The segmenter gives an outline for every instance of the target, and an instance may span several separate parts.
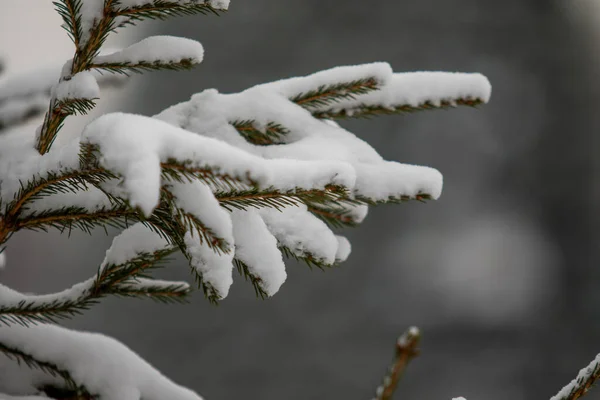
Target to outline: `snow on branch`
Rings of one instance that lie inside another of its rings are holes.
[[[122,176],[124,193],[133,207],[139,207],[146,215],[150,215],[159,202],[160,194],[162,168],[175,170],[177,165],[181,165],[183,169],[202,171],[207,174],[226,176],[233,180],[263,188],[271,188],[284,191],[296,188],[307,189],[322,189],[329,185],[354,186],[355,177],[352,168],[345,163],[333,161],[270,160],[256,156],[216,139],[200,136],[155,119],[136,115],[115,113],[102,116],[88,125],[82,135],[82,142],[97,146],[101,155],[100,162],[101,166]]]
[[[413,73],[395,73],[393,77],[381,90],[350,99],[343,99],[335,103],[313,110],[314,117],[333,119],[351,117],[366,117],[389,114],[399,114],[431,109],[448,108],[459,106],[469,106],[474,107],[488,102],[491,94],[491,86],[486,77],[480,74],[437,72],[415,72]]]
[[[555,395],[550,400],[574,400],[578,399],[586,394],[600,378],[600,353],[587,367],[581,369],[576,378],[572,380],[569,384],[565,386]]]
[[[310,260],[310,264],[313,264],[319,267],[336,265],[339,242],[331,230],[320,220],[308,212],[305,206],[287,208],[281,211],[269,209],[261,209],[259,212],[272,234],[284,248],[296,258]]]
[[[70,288],[58,293],[43,295],[32,295],[19,293],[7,287],[0,285],[0,322],[9,325],[15,323],[28,326],[32,323],[52,322],[78,314],[95,304],[106,295],[136,296],[148,297],[162,302],[177,301],[185,301],[190,291],[189,285],[183,282],[157,281],[147,278],[149,271],[160,266],[160,262],[173,253],[175,249],[169,242],[140,222],[125,230],[115,238],[95,276]]]
[[[42,372],[37,374],[35,370],[26,370],[16,367],[3,370],[4,378],[20,381],[30,380],[32,386],[42,389],[50,382],[52,387],[57,387],[76,395],[85,395],[89,398],[99,398],[105,400],[160,400],[167,399],[190,400],[203,400],[198,394],[173,382],[164,376],[122,343],[104,335],[70,330],[55,325],[41,324],[26,327],[15,325],[0,328],[0,353],[11,359],[15,359]]]
[[[211,88],[152,117],[119,113],[105,114],[87,125],[82,134],[59,147],[52,145],[66,117],[93,109],[104,76],[156,69],[186,69],[203,61],[203,48],[197,41],[165,36],[150,37],[113,54],[101,55],[103,45],[110,33],[140,20],[201,13],[220,13],[228,8],[229,0],[58,0],[54,3],[75,46],[74,57],[49,79],[44,74],[5,83],[0,89],[0,124],[14,124],[44,108],[48,110],[36,136],[0,135],[0,247],[18,230],[77,229],[87,232],[108,226],[120,229],[95,276],[59,293],[32,296],[0,286],[0,348],[0,355],[23,362],[38,371],[17,367],[2,370],[11,382],[27,382],[13,393],[109,400],[200,399],[197,394],[172,383],[123,345],[105,336],[67,330],[47,323],[79,313],[106,296],[147,297],[166,302],[185,300],[191,289],[187,283],[152,279],[152,270],[178,249],[188,260],[191,273],[211,303],[228,296],[235,268],[252,283],[258,296],[273,296],[287,279],[284,257],[305,261],[310,267],[327,268],[346,260],[352,248],[348,240],[331,229],[358,225],[365,218],[369,205],[410,200],[436,199],[441,195],[442,175],[435,169],[384,160],[371,146],[330,119],[334,118],[481,103],[490,99],[489,81],[479,75],[431,73],[395,74],[387,63],[339,67],[309,75],[256,86],[239,93],[223,94]],[[377,397],[387,400],[415,348],[419,333],[411,330],[398,341],[396,360]]]
[[[234,265],[250,280],[261,295],[271,296],[284,281],[284,273],[275,279],[263,271],[282,271],[279,267],[258,266],[255,257],[235,241],[231,211],[239,210],[237,219],[252,221],[258,232],[267,228],[263,236],[270,245],[270,265],[279,266],[278,253],[323,269],[347,259],[351,247],[346,239],[332,234],[330,227],[355,226],[366,216],[366,205],[438,198],[441,192],[442,176],[434,169],[385,161],[366,143],[332,122],[315,119],[309,110],[289,99],[285,91],[295,92],[300,86],[321,86],[340,72],[344,79],[372,75],[382,84],[392,76],[388,64],[379,63],[324,71],[307,77],[258,86],[237,94],[223,95],[211,89],[193,96],[190,101],[172,107],[153,118],[117,113],[102,116],[88,125],[79,139],[46,157],[33,156],[11,162],[8,150],[6,162],[21,166],[14,182],[28,182],[16,188],[10,185],[2,186],[2,198],[13,200],[6,203],[8,233],[21,229],[77,228],[89,231],[95,227],[115,226],[123,229],[130,223],[143,221],[186,255],[197,281],[212,302],[225,297],[232,282],[231,272]],[[242,125],[263,132],[276,127],[285,133],[285,141],[276,147],[265,143],[253,144],[240,131]],[[39,171],[33,180],[25,180],[34,170]],[[282,215],[299,223],[288,225]],[[243,242],[248,237],[237,232]],[[65,93],[74,92],[67,87]]]
[[[229,4],[229,0],[126,0],[113,1],[112,15],[124,20],[120,25],[129,24],[133,24],[144,19],[158,19],[163,20],[169,17],[211,13],[217,15],[228,9]]]
[[[191,100],[166,109],[155,117],[192,132],[222,140],[263,158],[273,160],[315,161],[342,162],[352,169],[356,181],[342,185],[350,190],[352,196],[376,203],[409,198],[438,198],[441,192],[442,180],[440,173],[430,168],[412,166],[384,161],[372,147],[346,130],[314,118],[310,112],[276,91],[286,84],[282,81],[275,85],[261,85],[236,94],[219,94],[214,88],[192,96]],[[239,132],[241,124],[235,121],[253,121],[253,129],[267,133],[270,127],[277,126],[286,127],[285,141],[276,147],[261,142],[259,146],[246,139],[248,135]],[[342,70],[346,76],[354,70],[345,66]],[[364,69],[359,65],[354,73],[362,73]],[[335,70],[330,70],[323,76],[328,76]]]
[[[277,248],[277,241],[257,211],[234,211],[232,215],[235,243],[235,254],[238,268],[243,275],[250,279],[259,295],[266,296],[273,296],[285,281],[287,276],[281,252]]]
[[[51,98],[51,94],[60,76],[61,66],[56,65],[13,76],[6,77],[0,81],[0,131],[23,123],[47,110]],[[94,76],[99,86],[104,87],[116,86],[122,84],[124,78],[108,74],[102,74],[95,72]],[[93,93],[89,96],[78,96],[80,97],[91,98],[98,97],[97,93]],[[94,83],[90,83],[84,87],[93,88]],[[62,90],[67,89],[67,85],[63,85]],[[70,98],[75,98],[71,94]]]
[[[95,70],[123,73],[154,69],[189,69],[201,62],[203,55],[202,46],[193,40],[170,37],[154,37],[148,38],[121,51],[105,56],[98,55],[107,37],[119,27],[130,24],[137,19],[192,13],[228,9],[228,0],[208,0],[200,2],[193,0],[163,1],[125,0],[58,0],[55,5],[64,22],[63,26],[69,33],[75,45],[75,53],[72,61],[64,67],[59,85],[77,75],[86,71]],[[77,113],[85,113],[94,107],[93,97],[78,97],[64,102],[54,95],[49,100],[49,108],[37,136],[35,147],[41,155],[49,152],[52,145],[67,116]],[[81,80],[76,84],[69,84],[69,91],[80,93],[89,91],[90,86],[88,81]],[[26,115],[23,110],[24,106],[20,104],[21,116]],[[7,111],[14,115],[16,111],[14,107]]]
[[[120,51],[110,54],[95,57],[89,67],[91,69],[103,70],[118,73],[126,74],[129,72],[135,72],[140,73],[147,70],[157,70],[161,69],[176,70],[190,69],[202,61],[204,52],[202,45],[198,42],[193,40],[178,37],[168,36],[153,36],[144,39]]]
[[[379,89],[385,85],[392,75],[392,70],[388,63],[374,63],[357,66],[344,66],[322,71],[303,77],[290,78],[262,85],[262,87],[274,91],[307,109],[319,108],[346,99],[353,99],[359,96]]]

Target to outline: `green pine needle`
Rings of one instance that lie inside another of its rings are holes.
[[[239,274],[244,277],[245,280],[250,282],[253,286],[256,296],[264,300],[269,297],[267,293],[263,287],[263,282],[261,278],[251,273],[249,268],[247,264],[240,260],[236,258],[233,262]]]
[[[97,70],[126,75],[130,75],[130,73],[138,73],[140,74],[147,71],[164,70],[179,71],[192,69],[199,63],[198,60],[191,58],[184,58],[177,62],[152,61],[154,62],[141,61],[136,63],[125,62],[119,63],[94,63],[89,65],[88,68]]]
[[[370,77],[349,82],[339,83],[328,85],[322,85],[315,89],[294,96],[290,100],[299,105],[307,109],[321,108],[344,99],[353,99],[357,96],[371,92],[380,89],[380,85],[375,77]]]
[[[285,137],[289,134],[289,130],[281,125],[273,122],[269,122],[264,129],[258,129],[255,120],[239,120],[231,123],[237,130],[243,138],[250,143],[261,146],[285,143]]]
[[[0,342],[0,353],[1,353],[8,358],[15,361],[19,364],[23,363],[24,364],[31,369],[37,369],[53,377],[62,378],[67,386],[68,390],[78,393],[84,394],[88,398],[94,398],[84,386],[78,384],[67,370],[61,368],[55,364],[38,360],[21,350],[4,344]]]
[[[429,110],[444,109],[451,109],[459,106],[476,107],[484,103],[482,99],[460,98],[449,100],[444,100],[438,103],[427,101],[415,106],[404,104],[391,106],[371,105],[361,105],[352,109],[340,109],[332,108],[324,110],[317,110],[312,113],[315,118],[324,119],[370,118],[382,115],[399,115]]]

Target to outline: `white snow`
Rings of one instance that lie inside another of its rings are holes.
[[[257,211],[253,210],[244,211],[236,210],[231,214],[233,222],[235,243],[235,257],[246,264],[250,272],[257,277],[261,279],[261,286],[269,296],[273,296],[285,281],[287,276],[283,260],[282,255],[277,246],[277,239],[272,235]]]
[[[141,223],[136,223],[126,229],[113,239],[111,247],[107,250],[105,258],[100,267],[98,274],[109,265],[123,265],[144,253],[149,254],[172,247],[165,239]],[[35,305],[49,304],[53,302],[77,301],[87,296],[93,287],[98,275],[94,276],[69,288],[59,292],[40,295],[21,293],[0,284],[0,306],[7,307],[17,307],[22,301]],[[139,289],[146,287],[167,287],[173,285],[177,285],[183,288],[188,288],[187,283],[181,282],[152,280],[137,277],[120,284]]]
[[[420,194],[429,194],[432,198],[437,199],[441,196],[443,177],[440,172],[433,168],[403,164],[395,162],[385,162],[378,165],[361,164],[358,168],[359,174],[357,178],[356,187],[356,193],[373,200],[384,201],[390,198],[405,196],[413,197]]]
[[[65,63],[52,63],[46,66],[13,75],[0,79],[0,104],[18,99],[39,95],[49,96],[52,88],[59,80],[61,76],[61,72]],[[101,74],[95,70],[90,72],[100,85],[121,83],[124,79],[123,76],[108,74]]]
[[[229,6],[230,2],[230,0],[208,0],[208,4],[210,4],[213,8],[221,10],[227,10]]]
[[[198,181],[187,183],[174,182],[169,184],[169,190],[173,195],[178,207],[184,211],[193,215],[208,229],[217,237],[224,240],[229,245],[233,245],[234,240],[232,224],[230,216],[224,209],[220,207],[219,203],[208,186],[203,183]],[[193,231],[191,235],[197,235]]]
[[[561,400],[568,399],[571,392],[582,386],[582,383],[586,382],[592,375],[600,369],[600,354],[598,354],[592,362],[587,366],[579,371],[578,376],[568,384],[561,389],[557,394],[553,396],[550,400]]]
[[[47,109],[50,98],[49,96],[41,95],[32,95],[31,97],[25,98],[17,98],[13,100],[2,103],[0,103],[0,126],[10,126],[20,121],[33,114],[39,114]]]
[[[300,257],[311,256],[317,260],[329,265],[331,265],[335,263],[340,243],[336,237],[326,224],[306,210],[306,206],[302,205],[297,207],[289,207],[285,208],[280,211],[268,208],[258,210],[265,223],[273,235],[278,240],[280,244],[288,248],[296,255]],[[343,255],[346,249],[342,249],[339,255]],[[343,242],[341,246],[346,246]]]
[[[440,197],[442,185],[442,177],[440,173],[430,168],[387,162],[368,144],[351,133],[345,130],[314,118],[309,111],[289,101],[267,84],[258,86],[236,94],[219,94],[214,88],[193,96],[190,101],[170,107],[155,117],[187,130],[206,136],[217,138],[266,159],[279,159],[344,163],[346,170],[343,185],[360,195],[379,201],[386,200],[390,197],[414,196],[418,194],[428,194],[435,198]],[[290,131],[285,137],[286,145],[270,146],[255,146],[245,141],[229,122],[253,120],[258,128],[265,127],[271,122],[280,124]],[[284,81],[278,84],[285,86]],[[280,86],[273,86],[279,90]],[[308,180],[309,169],[306,176]]]
[[[82,141],[98,145],[102,152],[101,165],[112,171],[118,173],[124,177],[123,187],[132,205],[137,206],[148,216],[158,203],[161,183],[161,163],[174,159],[187,162],[190,168],[209,168],[246,182],[250,179],[258,183],[259,187],[286,190],[294,188],[309,189],[322,188],[328,183],[352,185],[354,178],[352,169],[344,162],[321,161],[305,162],[297,160],[267,160],[236,148],[222,141],[200,136],[155,119],[131,114],[111,113],[100,117],[88,125],[82,134]]]
[[[41,156],[34,147],[34,135],[25,136],[18,132],[5,134],[0,135],[0,172],[0,198],[7,201],[12,200],[14,195],[20,188],[20,182],[28,182],[34,177],[45,177],[51,172],[57,172],[65,170],[79,169],[79,141],[74,141],[62,147],[53,148],[51,153]]]
[[[190,285],[186,282],[178,281],[173,281],[153,279],[142,278],[136,277],[136,278],[116,285],[121,288],[129,289],[135,291],[160,290],[172,290],[173,286],[177,286],[179,291],[187,291],[191,289]]]
[[[46,66],[0,79],[0,125],[10,125],[34,114],[40,114],[48,108],[52,91],[61,76],[62,63]],[[106,74],[101,74],[97,71],[90,72],[100,86],[107,86],[121,84],[124,80],[124,75]],[[89,92],[86,98],[93,98],[98,97],[97,93]],[[93,84],[90,80],[87,87],[94,90]]]
[[[82,35],[79,45],[80,48],[84,48],[90,38],[90,34],[93,27],[101,20],[103,16],[104,4],[104,0],[86,0],[81,2],[80,15]]]
[[[392,69],[388,63],[380,62],[349,66],[340,66],[318,72],[302,77],[288,78],[277,81],[264,84],[259,87],[275,92],[289,99],[298,95],[314,91],[322,87],[331,86],[361,80],[370,79],[374,79],[378,87],[383,87],[391,78],[393,73]]]
[[[68,79],[65,79],[58,83],[54,90],[53,97],[60,101],[72,99],[95,99],[99,98],[100,90],[97,82],[93,74],[87,70],[74,75]]]
[[[199,63],[203,60],[204,51],[202,45],[197,41],[190,39],[164,35],[166,36],[154,36],[148,37],[121,50],[111,54],[98,56],[94,58],[93,63],[98,65],[105,64],[126,64],[135,65],[141,63],[177,63],[185,59],[190,60],[194,63]]]
[[[18,307],[21,302],[26,302],[35,305],[49,304],[55,302],[59,302],[74,301],[82,297],[93,286],[94,278],[90,278],[82,282],[76,284],[69,288],[59,292],[48,294],[37,295],[33,294],[25,294],[14,290],[4,285],[0,284],[0,305],[7,308]],[[3,326],[0,330],[5,328]]]
[[[456,99],[480,100],[485,103],[489,102],[491,94],[491,84],[486,77],[478,73],[423,72],[395,73],[390,81],[386,84],[382,90],[371,92],[353,99],[343,99],[331,105],[321,106],[318,110],[329,110],[334,113],[344,110],[350,115],[364,107],[371,106],[380,106],[390,109],[404,105],[415,107],[422,105],[428,102],[439,107],[443,101],[455,104]]]
[[[44,67],[31,71],[14,75],[0,80],[0,104],[4,102],[11,101],[18,98],[27,97],[44,93],[49,94],[52,86],[59,80],[62,63]]]
[[[229,289],[233,281],[232,273],[234,252],[232,251],[225,253],[221,252],[217,253],[205,243],[200,242],[198,237],[187,233],[184,238],[187,254],[190,259],[190,264],[202,278],[204,282],[208,284],[214,288],[218,297],[222,299],[228,295]]]
[[[399,105],[439,104],[468,98],[488,102],[492,90],[486,78],[479,74],[419,73],[395,74],[386,62],[339,67],[309,75],[260,85],[236,94],[222,94],[213,88],[193,96],[190,100],[167,109],[153,118],[121,113],[106,114],[89,123],[80,136],[55,147],[43,157],[34,149],[34,136],[0,135],[0,198],[9,203],[25,181],[79,169],[80,144],[97,145],[100,165],[120,177],[86,191],[50,195],[26,204],[20,219],[38,212],[76,205],[91,212],[112,207],[104,191],[127,200],[149,217],[154,210],[164,189],[172,193],[177,211],[196,217],[202,224],[203,232],[186,231],[183,238],[184,251],[197,275],[222,299],[230,290],[234,257],[246,264],[269,297],[277,293],[287,276],[280,246],[296,255],[329,265],[347,260],[352,248],[347,238],[334,234],[324,222],[308,211],[307,205],[226,211],[212,192],[222,188],[206,175],[233,182],[241,188],[286,191],[324,189],[331,185],[346,187],[349,198],[363,197],[376,202],[420,195],[441,196],[442,176],[436,169],[385,161],[370,145],[332,121],[316,120],[312,112],[343,110],[350,113],[368,105],[392,108]],[[197,394],[168,380],[124,345],[102,335],[71,331],[57,326],[42,324],[25,328],[11,325],[0,328],[0,342],[69,371],[77,383],[85,386],[94,394],[109,400],[201,399]],[[92,99],[99,97],[98,72],[82,72],[69,77],[68,62],[62,75],[55,69],[0,84],[0,123],[16,121],[34,108],[46,107],[49,100]],[[128,64],[202,62],[203,48],[197,41],[167,36],[149,37],[122,50],[95,57],[94,64]],[[140,222],[122,231],[113,241],[98,272],[110,265],[123,265],[137,257],[172,248],[173,244]],[[57,301],[76,301],[86,297],[100,274],[61,292],[44,295],[22,294],[0,284],[0,305],[8,307],[28,302],[39,305]],[[371,78],[380,90],[311,106],[296,104],[289,99],[335,85]],[[42,372],[16,366],[10,370],[0,361],[0,387],[12,394],[33,394],[34,385],[58,381]],[[245,140],[234,127],[235,121],[251,121],[255,129],[264,133],[275,124],[287,131],[275,146],[256,146]],[[167,288],[190,289],[187,283],[137,278],[116,284],[123,290],[138,291]],[[103,15],[104,0],[85,0],[81,9],[85,43],[93,26]],[[163,174],[163,168],[183,168],[200,176],[192,182],[180,182]],[[357,224],[366,217],[368,206],[342,206]],[[120,8],[150,5],[155,0],[120,0]],[[229,7],[229,0],[208,0],[203,2],[221,10]],[[223,247],[204,240],[204,229],[223,241]],[[173,4],[203,4],[193,0],[172,0]],[[4,254],[0,252],[0,269],[4,263]]]
[[[41,361],[49,362],[70,373],[75,382],[84,386],[93,394],[98,395],[104,400],[160,400],[164,399],[193,400],[202,400],[198,394],[173,382],[164,376],[122,343],[101,334],[69,330],[55,325],[41,324],[26,327],[15,325],[5,326],[0,329],[0,343],[23,351]],[[34,373],[29,376],[40,381],[31,384],[46,383],[49,378],[39,373]],[[26,370],[18,370],[11,379],[20,379],[19,374],[27,374]]]
[[[349,241],[346,237],[342,236],[336,235],[336,238],[338,242],[337,249],[335,257],[336,262],[342,262],[346,261],[349,256],[351,252],[351,245]]]
[[[103,210],[110,210],[112,205],[109,199],[103,191],[93,186],[89,185],[85,191],[57,193],[36,199],[31,203],[27,204],[24,208],[21,218],[26,218],[34,214],[42,212],[47,212],[60,209],[66,207],[77,207],[82,208],[90,212],[97,212]]]
[[[137,223],[122,231],[119,235],[114,238],[111,246],[107,251],[102,266],[113,265],[119,265],[124,264],[129,261],[144,253],[152,254],[153,252],[164,250],[171,246],[165,239],[142,223]]]
[[[186,4],[192,4],[203,3],[208,4],[212,7],[216,9],[223,10],[227,10],[230,2],[229,0],[207,0],[203,1],[193,0],[171,0],[169,1],[163,1],[169,3],[185,5]],[[155,2],[155,0],[120,0],[119,4],[121,9],[131,8],[138,7],[151,4]]]

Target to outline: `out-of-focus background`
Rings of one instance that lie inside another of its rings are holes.
[[[122,92],[111,92],[100,108],[105,111],[117,109],[151,115],[204,89],[214,87],[223,92],[236,92],[255,84],[336,66],[388,60],[396,71],[433,70],[480,72],[488,76],[494,88],[491,103],[478,110],[458,109],[343,123],[389,159],[432,166],[444,173],[445,189],[440,201],[374,208],[364,224],[348,234],[354,247],[351,258],[339,268],[324,272],[289,263],[288,280],[274,299],[257,300],[251,287],[238,278],[228,298],[217,307],[208,305],[199,292],[187,306],[167,306],[133,300],[107,300],[83,316],[67,322],[67,326],[103,332],[120,339],[177,382],[189,386],[209,399],[370,398],[391,358],[396,336],[412,324],[423,328],[422,354],[410,367],[401,384],[399,397],[410,399],[448,399],[459,394],[470,399],[523,399],[551,397],[600,351],[600,175],[598,131],[600,127],[600,0],[452,0],[372,1],[357,0],[251,1],[233,0],[225,16],[188,17],[131,28],[114,43],[124,45],[151,34],[176,34],[200,40],[207,51],[204,63],[191,73],[151,73],[133,79]],[[22,291],[47,292],[61,289],[93,274],[112,238],[99,234],[95,236],[21,233],[9,241],[7,270],[0,272],[0,282]],[[3,0],[0,16],[0,55],[7,63],[7,75],[36,67],[51,59],[68,59],[71,45],[47,1]],[[167,277],[188,279],[185,263],[180,258],[164,272]]]

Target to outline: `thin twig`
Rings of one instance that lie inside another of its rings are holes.
[[[594,385],[600,378],[600,354],[598,354],[594,360],[586,367],[582,369],[574,380],[560,390],[556,395],[551,398],[551,400],[576,400],[584,396]]]
[[[376,393],[375,400],[390,400],[392,397],[399,381],[408,365],[411,360],[419,354],[417,348],[420,338],[420,333],[419,329],[415,327],[411,327],[402,335],[398,339],[396,345],[395,358],[383,380],[383,383],[377,388]]]

